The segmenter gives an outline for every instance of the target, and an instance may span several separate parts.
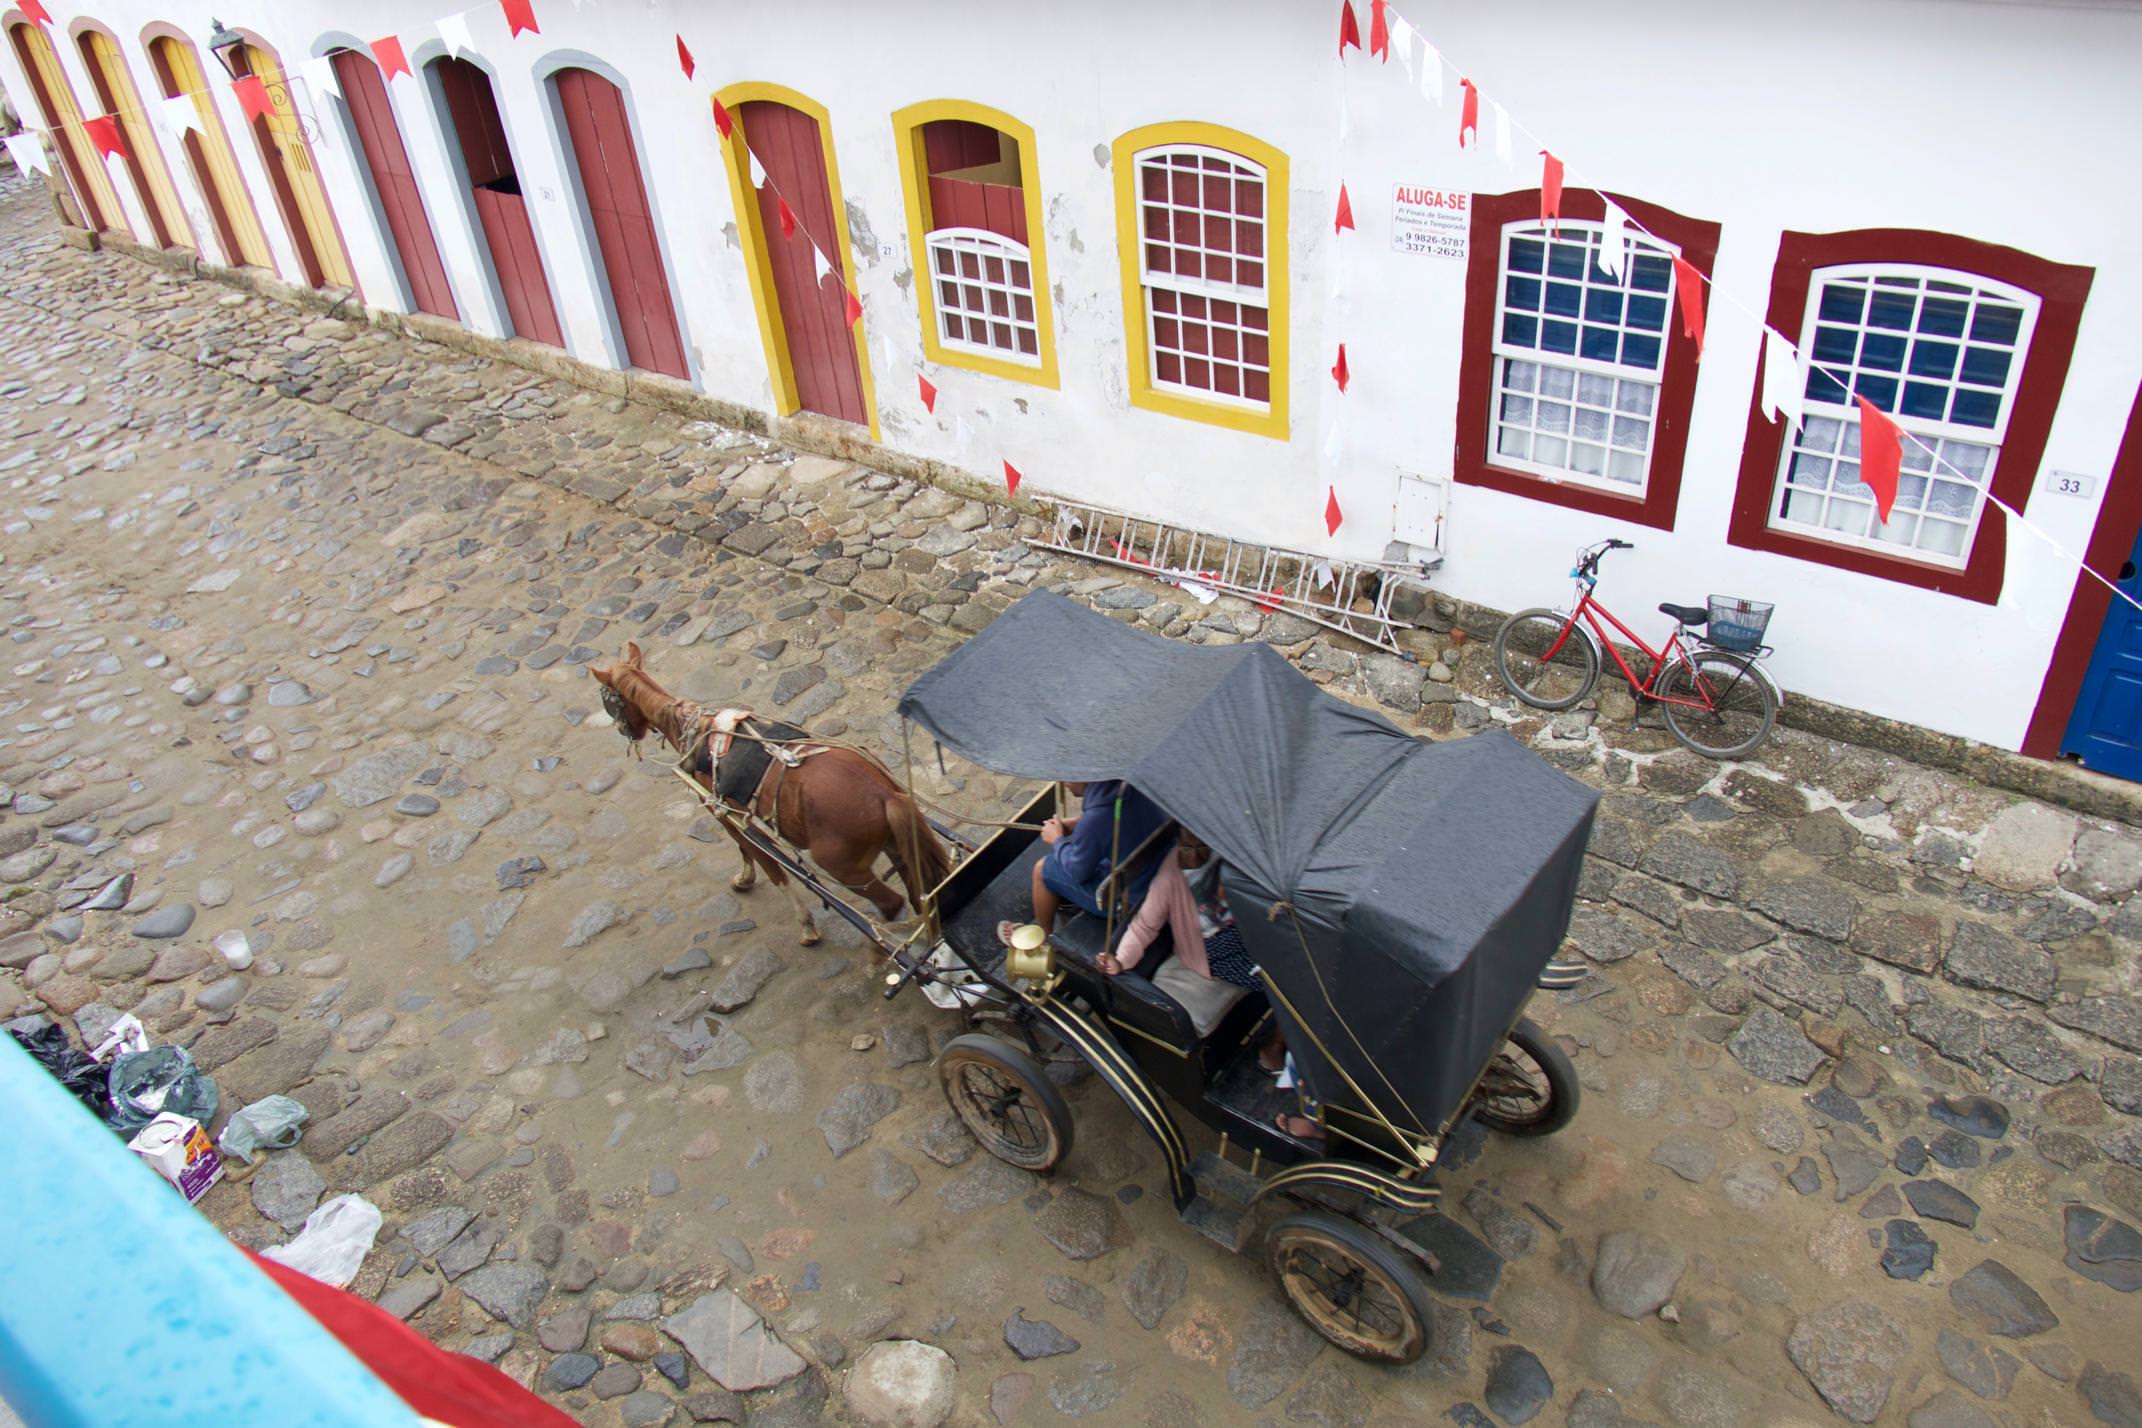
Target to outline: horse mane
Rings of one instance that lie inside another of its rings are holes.
[[[682,730],[674,726],[674,716],[687,702],[671,694],[643,669],[620,664],[608,670],[608,681],[620,696],[635,707],[652,728],[673,745],[680,744]]]

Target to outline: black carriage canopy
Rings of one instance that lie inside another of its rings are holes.
[[[1147,634],[1045,590],[1028,595],[913,684],[898,709],[961,755],[1009,776],[1084,781],[1124,778],[1213,847],[1228,866],[1228,893],[1250,953],[1277,984],[1297,1066],[1319,1099],[1381,1114],[1406,1133],[1436,1133],[1459,1108],[1566,934],[1597,795],[1496,731],[1438,745],[1412,738],[1382,716],[1330,696],[1264,644],[1202,648]]]

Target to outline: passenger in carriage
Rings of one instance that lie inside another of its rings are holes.
[[[1113,856],[1128,857],[1169,820],[1147,797],[1120,781],[1066,784],[1067,788],[1081,797],[1081,811],[1069,819],[1049,818],[1039,833],[1049,850],[1034,866],[1032,883],[1033,921],[1046,933],[1053,932],[1056,917],[1065,902],[1096,916],[1103,916],[1097,892],[1111,871]],[[1142,900],[1160,863],[1154,857],[1133,873],[1126,892],[1134,906]],[[1007,946],[1018,923],[1009,920],[998,923],[998,936]],[[1116,802],[1121,793],[1120,824],[1118,828]]]
[[[1116,949],[1097,958],[1102,971],[1112,977],[1135,969],[1163,926],[1169,929],[1176,959],[1197,975],[1251,989],[1257,988],[1256,969],[1247,952],[1227,901],[1218,861],[1207,844],[1185,830],[1175,849],[1159,862],[1150,887]]]

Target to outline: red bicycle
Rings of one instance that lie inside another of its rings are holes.
[[[1662,648],[1655,651],[1595,598],[1600,558],[1610,550],[1635,548],[1628,542],[1610,539],[1581,551],[1572,576],[1577,583],[1575,610],[1528,609],[1513,615],[1500,627],[1493,641],[1494,666],[1502,682],[1523,702],[1544,710],[1566,710],[1589,696],[1601,675],[1603,648],[1626,678],[1639,704],[1659,704],[1669,730],[1685,747],[1714,760],[1740,758],[1757,747],[1772,728],[1782,696],[1757,661],[1771,650],[1762,643],[1773,605],[1713,595],[1705,608],[1664,603],[1658,608],[1677,622]],[[1640,679],[1608,631],[1608,624],[1648,659],[1649,667]]]

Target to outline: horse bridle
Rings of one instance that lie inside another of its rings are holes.
[[[627,709],[623,697],[613,688],[606,684],[600,686],[600,700],[604,713],[612,719],[620,734],[630,742],[638,743],[631,734],[627,718]]]

